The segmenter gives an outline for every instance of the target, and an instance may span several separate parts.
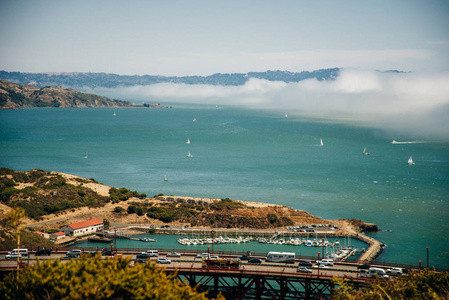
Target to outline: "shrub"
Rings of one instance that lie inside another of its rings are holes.
[[[116,206],[114,209],[114,212],[119,213],[123,212],[125,209],[124,208],[120,206]]]

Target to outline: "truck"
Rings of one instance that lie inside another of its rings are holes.
[[[202,261],[202,268],[231,269],[239,269],[240,267],[240,259],[236,258],[203,258]]]
[[[295,253],[291,252],[268,252],[265,262],[285,263],[294,263],[295,261]]]

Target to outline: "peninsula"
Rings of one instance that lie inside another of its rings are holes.
[[[69,174],[39,170],[33,170],[25,172],[0,168],[0,219],[5,219],[13,207],[22,207],[27,215],[23,224],[33,230],[54,231],[68,224],[93,219],[105,220],[111,224],[121,224],[121,227],[139,227],[147,228],[151,225],[169,225],[180,227],[192,227],[204,230],[213,228],[237,230],[244,232],[263,233],[276,227],[279,232],[286,231],[288,227],[320,225],[329,228],[326,235],[355,237],[371,245],[361,258],[364,260],[371,260],[381,252],[381,243],[364,235],[361,230],[374,230],[378,228],[373,224],[367,224],[361,221],[340,219],[336,220],[326,220],[304,211],[281,205],[236,200],[179,196],[156,195],[152,197],[124,188],[114,188],[102,184],[93,179],[88,179]],[[299,236],[309,234],[306,232],[295,231],[295,235]]]

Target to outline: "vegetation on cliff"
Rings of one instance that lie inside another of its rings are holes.
[[[131,103],[117,100],[111,100],[108,98],[92,94],[81,93],[73,90],[59,87],[51,87],[49,86],[40,88],[35,86],[15,84],[4,80],[0,80],[0,109],[17,109],[27,107],[129,107],[133,106]]]
[[[9,274],[0,284],[0,299],[12,299],[114,299],[208,299],[204,293],[199,293],[194,289],[176,279],[174,275],[167,276],[163,269],[157,267],[154,262],[130,265],[130,259],[126,258],[112,259],[102,259],[99,255],[91,259],[86,256],[63,263],[58,260],[50,260],[40,261],[34,266],[25,268],[20,271]],[[221,296],[216,299],[223,299]]]

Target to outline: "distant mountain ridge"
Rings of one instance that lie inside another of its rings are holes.
[[[334,80],[340,74],[340,68],[332,68],[328,69],[322,69],[309,72],[309,71],[296,72],[282,71],[251,72],[247,73],[234,73],[228,74],[218,73],[207,76],[188,76],[178,77],[174,76],[136,75],[122,75],[103,73],[28,73],[0,71],[0,79],[6,80],[14,83],[21,84],[32,85],[40,87],[51,86],[57,86],[75,89],[103,87],[109,88],[124,87],[138,85],[147,85],[163,83],[203,84],[233,86],[244,85],[249,79],[254,78],[263,79],[271,81],[298,82],[302,80],[314,78],[319,81],[328,80]]]
[[[130,102],[117,100],[111,100],[108,98],[92,94],[81,93],[73,90],[59,87],[52,87],[48,86],[40,88],[35,86],[16,84],[4,80],[0,80],[0,109],[18,109],[28,107],[130,107],[134,106]]]

